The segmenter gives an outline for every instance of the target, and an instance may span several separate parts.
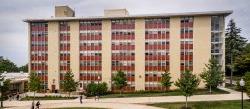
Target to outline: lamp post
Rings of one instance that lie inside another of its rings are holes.
[[[2,92],[3,88],[2,90],[3,86],[3,81],[0,81],[1,93],[1,108],[3,108],[3,99],[2,94],[3,96]]]
[[[98,83],[99,85],[100,78],[99,74],[97,78],[98,79]]]
[[[98,80],[98,95],[97,95],[99,98],[99,86],[100,76],[99,74],[97,78]]]
[[[241,92],[242,101],[241,99],[242,109],[243,109],[243,86],[245,85],[245,81],[241,78],[240,82],[241,90],[242,94]]]

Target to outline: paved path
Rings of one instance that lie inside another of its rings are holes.
[[[83,99],[84,103],[82,104],[79,103],[79,99],[71,100],[52,100],[40,101],[42,105],[41,104],[41,108],[46,108],[65,107],[97,107],[117,109],[161,109],[159,108],[143,105],[144,104],[158,103],[165,102],[185,102],[185,97],[183,96],[162,96],[160,97],[143,97],[123,98],[103,98],[98,101],[94,101],[94,99]],[[230,94],[226,94],[208,95],[195,95],[189,98],[188,97],[188,101],[212,101],[231,100],[240,100],[241,98],[241,92],[234,91],[226,88],[222,88],[220,89],[226,90],[230,92]],[[32,101],[5,101],[4,104],[6,106],[15,109],[29,109]],[[249,99],[247,95],[244,92],[244,99]]]
[[[100,108],[117,109],[161,109],[163,108],[154,107],[141,104],[126,103],[112,102],[106,102],[96,101],[89,99],[83,101],[83,104],[81,104],[79,103],[79,99],[75,99],[77,100],[53,100],[49,101],[49,100],[44,101],[40,101],[41,103],[41,109],[55,108],[66,107],[87,107]],[[32,101],[14,101],[10,102],[5,102],[4,105],[10,109],[30,109]]]
[[[225,83],[231,84],[230,83],[230,79],[225,79]],[[232,79],[232,83],[233,85],[237,85],[237,81],[233,80]]]

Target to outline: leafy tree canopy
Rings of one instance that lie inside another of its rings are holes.
[[[240,34],[241,32],[241,28],[238,28],[236,25],[236,24],[232,18],[229,22],[229,24],[227,26],[226,32],[225,36],[226,36],[225,42],[226,46],[225,49],[226,47],[226,64],[231,64],[229,65],[233,64],[231,62],[231,58],[233,63],[235,56],[240,55],[242,52],[247,41],[243,36],[242,38]]]
[[[63,79],[62,85],[63,91],[71,93],[70,92],[76,91],[76,89],[78,85],[77,81],[76,83],[74,79],[74,74],[70,71],[66,72],[66,73],[64,77],[64,81]]]
[[[118,71],[114,77],[112,78],[114,79],[112,79],[116,88],[121,89],[127,85],[127,81],[125,75],[123,71]]]
[[[18,71],[28,72],[28,64],[27,64],[25,65],[24,65],[18,68],[20,70]]]
[[[173,82],[171,81],[171,77],[169,72],[165,71],[166,72],[162,74],[161,82],[162,86],[166,87],[167,88],[171,86]]]
[[[224,72],[222,72],[221,67],[221,65],[219,65],[216,59],[213,58],[209,60],[209,64],[206,64],[206,67],[200,75],[202,79],[203,79],[207,86],[208,87],[210,88],[210,92],[211,92],[211,88],[216,88],[219,84],[223,82],[223,80]]]
[[[195,90],[198,86],[200,82],[200,81],[196,75],[192,74],[192,72],[187,70],[186,72],[185,70],[185,72],[181,74],[181,78],[178,79],[175,83],[176,86],[179,87],[179,88],[183,94],[183,95],[187,97],[192,96]]]
[[[18,72],[19,71],[18,68],[14,63],[7,59],[4,59],[1,55],[0,57],[0,73],[3,73],[4,71],[11,72]]]
[[[238,56],[235,60],[234,66],[235,70],[236,71],[242,74],[243,76],[245,72],[250,72],[250,53],[246,53],[248,54],[245,54]]]
[[[28,87],[30,91],[31,91],[35,92],[40,90],[41,88],[41,83],[40,79],[36,73],[32,71],[29,76],[29,81],[28,86],[30,87]]]
[[[250,72],[247,72],[244,77],[245,85],[246,90],[249,97],[250,97]]]

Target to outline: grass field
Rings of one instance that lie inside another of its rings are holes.
[[[192,107],[189,109],[241,109],[241,101],[212,101],[208,102],[190,102],[188,103],[188,107]],[[148,104],[151,106],[160,107],[168,109],[185,109],[181,107],[185,106],[185,102],[182,103],[162,103],[152,104]],[[248,101],[244,101],[244,109],[250,109],[250,100],[246,100]]]
[[[108,94],[100,97],[103,98],[114,98],[129,97],[146,97],[161,96],[174,96],[183,95],[181,94],[183,93],[178,90],[173,90],[175,91],[161,92],[163,91],[159,92],[145,92],[147,91],[141,92],[127,93],[121,94],[123,95],[117,94]],[[210,94],[208,90],[206,89],[198,89],[195,93],[195,95],[205,95]],[[218,89],[214,89],[213,91],[212,89],[212,94],[228,94],[229,92]]]

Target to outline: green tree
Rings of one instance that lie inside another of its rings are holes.
[[[18,72],[18,68],[14,63],[7,59],[4,59],[1,55],[0,58],[0,73],[3,73],[4,71],[11,72]]]
[[[250,97],[250,72],[249,72],[245,73],[245,74],[244,78],[246,91],[248,96]]]
[[[204,81],[205,82],[207,87],[209,87],[209,91],[210,93],[212,92],[212,88],[217,88],[218,85],[223,82],[223,78],[224,74],[222,70],[221,69],[221,65],[219,65],[216,59],[212,58],[213,59],[210,59],[208,64],[205,65],[206,67],[200,75],[200,76]]]
[[[226,54],[225,59],[226,57],[226,65],[229,69],[230,67],[230,84],[232,84],[232,78],[234,70],[233,65],[235,57],[241,54],[247,41],[243,36],[242,38],[240,34],[241,32],[241,28],[238,28],[236,25],[236,24],[232,18],[229,22],[228,26],[227,27],[225,37],[226,37],[225,42]]]
[[[249,68],[250,64],[250,53],[245,53],[247,54],[243,54],[239,56],[236,58],[233,66],[234,66],[235,71],[242,73],[242,77],[246,72],[250,72],[250,66]]]
[[[187,98],[193,95],[194,92],[198,86],[200,82],[199,78],[195,75],[191,73],[193,72],[186,70],[188,71],[186,71],[182,73],[181,74],[181,78],[178,79],[175,83],[175,85],[179,88],[182,93],[186,98],[186,108],[188,107],[187,102]]]
[[[120,90],[120,96],[122,92],[124,87],[127,85],[127,80],[125,75],[124,72],[119,70],[115,75],[112,80],[113,80],[114,84],[114,86]]]
[[[24,65],[18,68],[20,70],[18,71],[28,72],[28,64],[27,64],[25,65]]]
[[[108,89],[107,84],[105,82],[97,84],[93,82],[87,85],[87,87],[86,92],[87,90],[87,96],[93,96],[97,94],[102,95],[106,94]]]
[[[250,43],[246,43],[248,44],[244,47],[243,54],[247,54],[250,53]]]
[[[33,92],[34,92],[33,101],[34,103],[35,94],[36,92],[41,90],[41,81],[37,74],[34,72],[32,70],[29,76],[29,78],[28,89]]]
[[[162,77],[160,82],[162,83],[160,84],[166,88],[166,90],[171,86],[173,82],[171,81],[171,77],[169,72],[165,71],[166,72],[162,74]]]
[[[10,80],[9,79],[5,80],[4,77],[3,78],[0,74],[0,81],[3,81],[3,84],[1,84],[0,89],[1,95],[2,93],[0,100],[0,101],[4,101],[7,97],[8,94],[7,94],[9,90],[10,84]]]
[[[66,72],[66,73],[64,77],[64,79],[62,83],[62,87],[63,91],[68,92],[70,98],[70,96],[71,92],[76,91],[76,89],[78,85],[77,81],[76,83],[75,81],[73,77],[74,77],[74,74],[70,71]]]

